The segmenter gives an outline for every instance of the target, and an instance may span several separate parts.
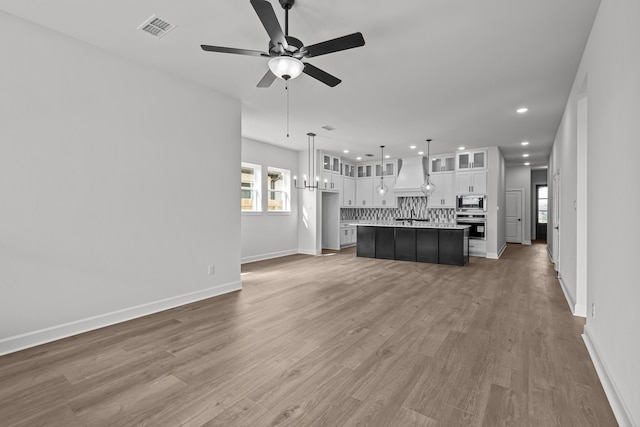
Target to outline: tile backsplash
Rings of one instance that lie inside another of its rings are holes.
[[[400,197],[398,200],[398,208],[341,208],[341,221],[353,221],[357,220],[374,221],[392,221],[398,218],[410,218],[412,208],[415,214],[414,218],[428,219],[432,222],[436,222],[455,223],[455,208],[427,208],[427,197]]]

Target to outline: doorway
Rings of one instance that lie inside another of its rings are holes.
[[[524,194],[524,190],[507,190],[505,196],[505,233],[506,241],[510,243],[523,243],[523,216],[524,210],[523,206]]]
[[[547,240],[548,212],[548,189],[547,185],[536,185],[536,206],[535,217],[536,239],[543,240]]]

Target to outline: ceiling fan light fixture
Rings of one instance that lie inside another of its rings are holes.
[[[288,56],[278,56],[269,60],[268,65],[271,72],[279,78],[285,80],[293,79],[299,76],[302,72],[304,68],[304,64],[296,58]]]

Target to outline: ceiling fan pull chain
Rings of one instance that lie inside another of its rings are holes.
[[[289,97],[288,80],[285,81],[286,101],[286,121],[287,135],[287,139],[289,136]]]

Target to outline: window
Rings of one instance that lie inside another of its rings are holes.
[[[540,224],[547,224],[548,212],[548,190],[547,186],[537,186],[537,222]]]
[[[267,175],[268,193],[268,211],[290,212],[290,171],[271,167],[269,167]]]
[[[261,166],[247,163],[241,163],[241,211],[248,212],[257,212],[261,211],[260,194],[260,188]]]

